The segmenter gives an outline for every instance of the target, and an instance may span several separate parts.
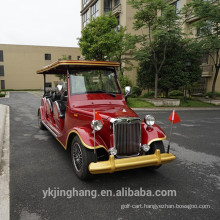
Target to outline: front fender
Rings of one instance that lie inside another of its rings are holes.
[[[166,136],[163,130],[157,125],[156,124],[151,127],[148,127],[143,121],[142,124],[142,145],[145,144],[150,145],[152,142],[166,139]]]
[[[94,134],[92,129],[84,127],[78,128],[80,127],[76,127],[69,131],[68,134],[64,135],[61,137],[57,137],[58,141],[62,144],[65,149],[67,149],[67,146],[69,138],[73,135],[77,135],[80,139],[82,143],[86,148],[90,149],[94,149]],[[96,132],[95,139],[96,139],[95,146],[96,149],[100,148],[104,148],[108,152],[107,147],[103,140],[102,139],[99,134],[99,132]]]

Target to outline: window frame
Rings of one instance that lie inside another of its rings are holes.
[[[4,65],[0,65],[0,76],[5,76],[4,69]]]
[[[1,88],[3,90],[5,89],[5,80],[1,80],[0,85],[1,85]],[[2,87],[4,87],[2,88]],[[3,86],[2,85],[3,85]]]
[[[89,10],[88,10],[83,14],[82,18],[83,20],[82,24],[83,22],[83,27],[85,27],[89,22]]]
[[[99,16],[99,1],[96,1],[91,7],[91,18],[94,19]]]
[[[104,0],[104,13],[106,14],[110,11],[112,11],[112,2],[113,1],[109,0]],[[110,7],[106,7],[106,5],[107,1],[108,1]]]
[[[0,50],[0,62],[4,62],[4,57],[3,50]]]
[[[52,57],[50,53],[45,53],[45,60],[51,60]]]

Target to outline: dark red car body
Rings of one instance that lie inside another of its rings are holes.
[[[131,169],[146,166],[158,166],[164,163],[167,163],[175,159],[174,155],[170,153],[160,152],[156,148],[155,152],[149,153],[144,152],[141,150],[141,146],[146,145],[150,146],[154,143],[160,142],[167,137],[166,136],[162,129],[157,125],[148,126],[144,121],[140,121],[140,139],[140,149],[134,149],[135,155],[133,155],[131,151],[127,156],[114,155],[110,155],[109,150],[110,148],[114,147],[115,136],[112,121],[123,119],[130,123],[129,119],[138,121],[139,117],[132,109],[128,107],[124,96],[121,89],[116,74],[115,77],[115,81],[119,88],[120,92],[114,95],[106,93],[97,93],[71,94],[71,85],[70,77],[71,71],[80,70],[98,69],[109,68],[115,73],[115,70],[120,64],[112,62],[82,61],[58,61],[36,72],[39,74],[43,74],[45,79],[47,74],[67,74],[67,88],[64,101],[60,101],[60,96],[56,99],[55,95],[54,97],[45,93],[38,111],[40,125],[47,128],[55,137],[65,149],[71,147],[73,140],[76,136],[80,139],[81,143],[87,150],[94,151],[94,147],[98,156],[95,161],[90,161],[89,163],[88,172],[93,174],[100,173],[112,172],[120,170]],[[104,122],[103,127],[100,131],[95,132],[91,126],[91,123],[94,119],[94,111],[98,112]],[[124,137],[128,139],[136,132],[131,131],[129,135],[125,134]],[[65,111],[61,112],[60,107],[65,103]],[[126,124],[122,125],[127,129]],[[135,137],[130,142],[134,141]],[[121,131],[120,135],[123,136]]]

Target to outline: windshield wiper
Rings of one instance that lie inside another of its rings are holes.
[[[108,92],[106,92],[107,94],[112,96],[115,97],[116,97],[116,94]]]
[[[116,97],[116,94],[109,92],[107,92],[103,90],[98,90],[94,91],[89,91],[86,93],[105,93],[114,97]]]

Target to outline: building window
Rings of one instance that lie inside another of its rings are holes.
[[[99,9],[98,0],[91,8],[91,17],[95,19],[97,16],[98,18],[99,13]]]
[[[120,0],[115,0],[114,3],[115,7],[116,6],[120,4]]]
[[[88,22],[89,24],[89,11],[87,11],[83,16],[83,27],[85,27]]]
[[[46,82],[45,85],[46,88],[52,88],[52,83],[50,82]]]
[[[104,13],[109,13],[107,12],[112,11],[112,3],[111,5],[112,1],[110,0],[104,0]]]
[[[4,90],[5,88],[5,80],[1,80],[1,89]]]
[[[83,7],[84,7],[88,4],[89,0],[83,0]]]
[[[51,60],[51,54],[45,54],[45,60]]]
[[[4,66],[2,65],[0,65],[0,76],[4,76]]]
[[[4,61],[3,56],[3,52],[4,51],[0,50],[0,61],[3,62]]]
[[[176,13],[179,13],[180,11],[181,6],[181,2],[182,1],[178,0],[170,4],[173,5],[176,9]]]
[[[212,34],[212,23],[210,21],[206,21],[206,25],[201,28],[199,28],[196,30],[196,34],[199,38],[199,36],[210,35]]]
[[[209,58],[209,54],[203,54],[202,60],[202,64],[208,64]]]
[[[72,59],[71,55],[69,55],[68,58],[70,61]]]
[[[118,26],[120,26],[120,16],[119,15],[116,17]]]
[[[120,27],[120,16],[118,16],[116,17],[117,21],[117,28],[116,26],[115,31],[119,31]]]

